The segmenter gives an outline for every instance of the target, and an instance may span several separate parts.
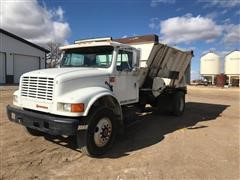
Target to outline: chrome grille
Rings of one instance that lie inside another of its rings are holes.
[[[21,87],[21,96],[29,97],[39,99],[49,100],[52,101],[53,97],[53,92],[54,80],[53,78],[41,77],[24,77],[22,78]]]

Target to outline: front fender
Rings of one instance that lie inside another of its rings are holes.
[[[18,90],[14,91],[13,96],[13,105],[18,106],[20,106],[19,102],[20,100],[20,92],[21,91]]]
[[[100,98],[104,96],[111,96],[116,99],[112,92],[112,91],[103,87],[88,87],[84,88],[81,88],[81,89],[69,92],[63,95],[57,99],[57,102],[64,103],[84,103],[84,105],[85,109],[83,113],[78,113],[79,116],[87,116],[90,109],[93,104]]]

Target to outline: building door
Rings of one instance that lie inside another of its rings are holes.
[[[40,69],[40,58],[38,57],[15,54],[14,57],[14,83],[19,83],[20,79],[20,76],[25,73],[30,71]]]

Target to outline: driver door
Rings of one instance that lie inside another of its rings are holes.
[[[124,49],[119,49],[118,52],[116,66],[116,80],[114,88],[113,86],[113,91],[114,93],[117,97],[121,105],[129,104],[133,103],[138,102],[139,94],[138,80],[137,76],[133,71],[133,65],[134,59],[136,56],[132,50]]]

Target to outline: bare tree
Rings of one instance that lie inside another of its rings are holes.
[[[56,67],[56,66],[59,62],[61,55],[62,51],[58,48],[62,45],[61,43],[53,42],[49,42],[48,44],[47,42],[47,47],[50,52],[47,55],[47,67],[50,68]]]

